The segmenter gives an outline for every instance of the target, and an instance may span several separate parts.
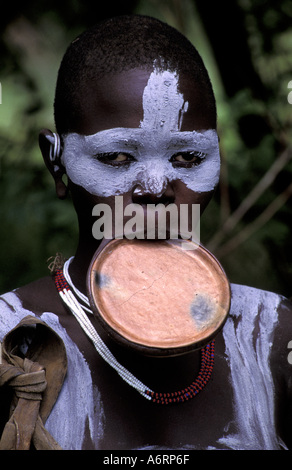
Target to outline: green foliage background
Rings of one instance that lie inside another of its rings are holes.
[[[54,88],[59,64],[67,46],[81,31],[107,16],[128,13],[139,13],[158,17],[179,29],[196,45],[208,68],[217,98],[218,112],[218,124],[222,157],[222,177],[216,196],[203,216],[201,226],[201,240],[219,258],[231,281],[274,291],[290,297],[292,288],[292,245],[291,234],[292,206],[291,201],[292,187],[291,140],[292,106],[288,101],[289,83],[292,79],[292,4],[290,0],[273,1],[228,0],[223,3],[197,0],[141,0],[125,2],[108,1],[100,12],[96,2],[75,0],[62,2],[32,0],[20,5],[11,2],[5,6],[5,16],[1,17],[0,70],[2,101],[0,112],[0,290],[4,292],[47,274],[47,259],[58,251],[67,256],[74,254],[77,238],[77,223],[70,199],[61,202],[56,198],[53,182],[44,165],[38,146],[38,131],[45,126],[54,130],[53,113]],[[240,212],[231,229],[221,230],[239,206]],[[258,188],[258,194],[253,198],[254,188]],[[280,168],[275,168],[275,162],[281,163]],[[267,171],[270,178],[265,185]]]

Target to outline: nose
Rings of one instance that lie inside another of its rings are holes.
[[[161,203],[167,205],[173,203],[175,199],[175,195],[172,186],[168,183],[166,187],[159,193],[146,189],[140,184],[136,185],[133,190],[132,197],[133,202],[142,205],[153,204],[157,204]]]

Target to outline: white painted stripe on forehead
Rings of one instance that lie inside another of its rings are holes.
[[[188,110],[188,102],[185,102],[183,95],[178,90],[178,78],[177,74],[169,71],[165,71],[154,70],[151,74],[143,94],[143,109],[144,115],[140,127],[146,130],[161,129],[169,131],[178,131],[181,127],[183,115]]]

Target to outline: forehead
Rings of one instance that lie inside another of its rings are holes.
[[[172,119],[180,120],[181,126],[179,130],[186,131],[200,130],[214,128],[214,116],[210,115],[207,99],[199,84],[175,72],[133,69],[131,70],[109,75],[95,82],[91,82],[85,87],[81,97],[81,113],[73,131],[85,135],[95,134],[100,131],[113,128],[138,128],[142,121],[167,121],[169,126]]]

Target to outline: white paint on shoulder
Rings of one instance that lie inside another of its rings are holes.
[[[2,341],[5,335],[12,329],[25,317],[33,314],[28,310],[24,309],[20,300],[14,291],[12,291],[7,293],[0,296],[0,341]]]
[[[67,354],[68,366],[68,372],[58,399],[46,423],[46,427],[62,447],[67,450],[81,450],[83,439],[85,435],[87,426],[94,447],[98,450],[98,444],[103,435],[104,414],[99,392],[97,388],[93,386],[91,373],[89,367],[80,351],[76,345],[68,336],[65,330],[60,324],[57,316],[49,312],[42,313],[41,319],[57,333],[64,342]]]
[[[100,440],[103,436],[104,414],[99,392],[93,385],[90,369],[84,357],[76,345],[71,339],[64,328],[60,325],[58,317],[49,311],[42,314],[41,319],[60,336],[64,343],[66,348],[68,363],[68,369],[64,384],[57,401],[47,421],[45,426],[63,449],[68,450],[77,450],[81,449],[85,434],[88,433],[92,440],[93,445],[98,449]],[[0,340],[27,315],[35,315],[30,311],[22,307],[22,304],[15,292],[10,292],[0,297]]]
[[[237,430],[235,434],[226,436],[220,439],[220,443],[231,449],[240,450],[270,450],[279,449],[283,445],[276,433],[274,411],[274,385],[269,360],[275,327],[278,320],[278,307],[283,297],[273,293],[243,286],[232,285],[232,297],[230,314],[223,330],[224,339],[226,344],[226,353],[230,367],[234,398],[234,411],[236,420]]]

